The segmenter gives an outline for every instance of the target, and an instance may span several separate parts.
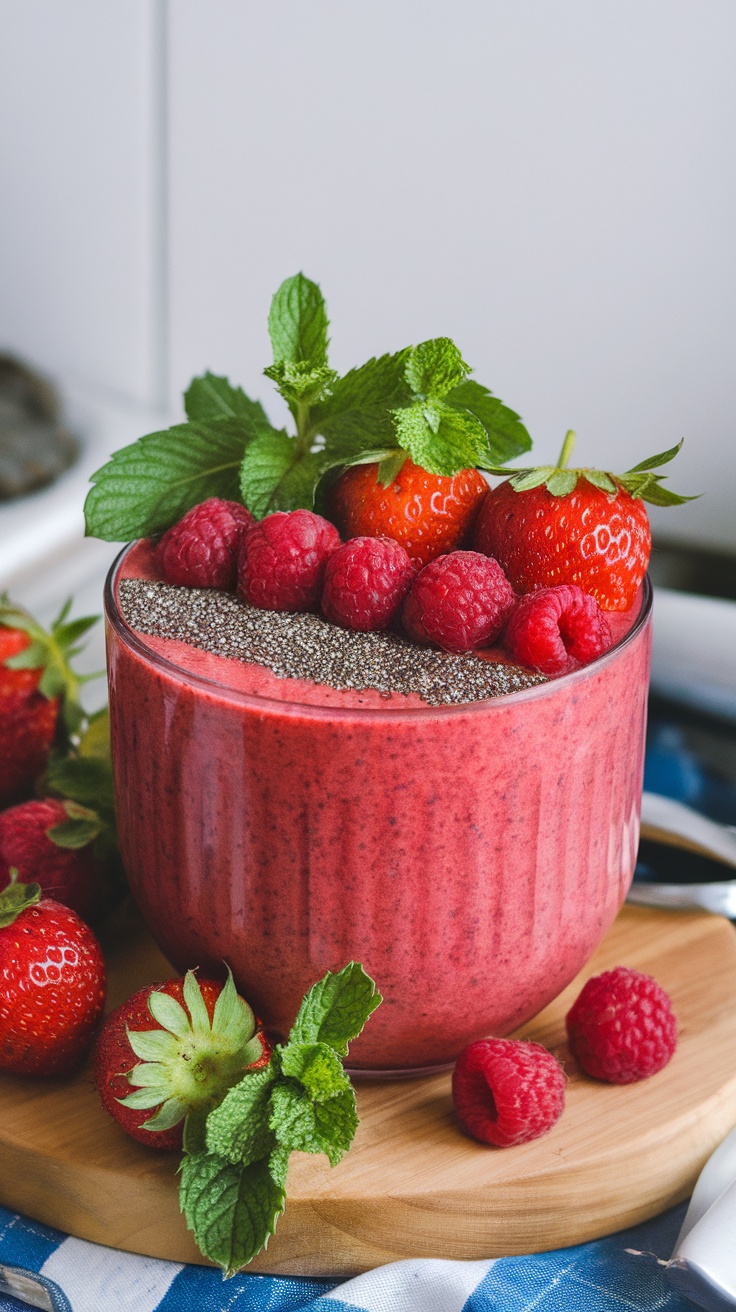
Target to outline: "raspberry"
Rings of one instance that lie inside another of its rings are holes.
[[[87,923],[92,923],[106,907],[110,884],[102,866],[89,845],[77,850],[56,845],[47,834],[48,829],[67,821],[69,817],[62,802],[56,799],[30,800],[0,813],[0,889],[9,883],[11,869],[16,868],[21,883],[39,883],[44,897],[50,898],[72,909]]]
[[[274,512],[248,530],[244,537],[240,553],[238,591],[251,605],[270,610],[305,611],[316,609],[320,598],[325,567],[329,557],[340,545],[340,538],[336,528],[322,517],[306,509],[300,509],[290,512]]]
[[[606,651],[612,643],[611,629],[596,600],[574,585],[561,585],[528,593],[519,600],[509,619],[503,641],[507,650],[517,662],[546,675],[561,675],[586,665]]]
[[[676,1048],[677,1024],[668,995],[652,977],[626,967],[618,967],[589,979],[565,1019],[571,1050],[585,1072],[595,1078],[617,1084],[631,1083],[655,1074],[669,1062]]]
[[[396,614],[414,579],[416,570],[404,548],[390,538],[356,537],[339,547],[329,558],[325,571],[322,598],[322,611],[329,620],[344,627],[361,631],[373,631],[387,628]]]
[[[470,1135],[481,1142],[501,1147],[513,1146],[535,1139],[550,1130],[563,1112],[565,1099],[565,1075],[557,1059],[538,1043],[504,1039],[488,1039],[475,1042],[466,1047],[457,1059],[452,1078],[453,1103],[460,1122]]]
[[[182,519],[165,533],[158,544],[156,551],[157,564],[168,582],[182,586],[233,589],[236,583],[238,553],[243,532],[255,521],[249,511],[241,504],[216,498],[209,498],[187,512]]]
[[[456,551],[433,560],[421,570],[404,603],[402,621],[409,637],[419,643],[433,643],[449,651],[462,652],[490,645],[499,634],[516,600],[513,590],[497,562],[491,558],[472,551]]]

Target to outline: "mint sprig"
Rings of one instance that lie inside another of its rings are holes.
[[[181,1170],[180,1206],[204,1256],[219,1264],[227,1277],[235,1273],[266,1246],[284,1206],[288,1157],[291,1150],[325,1154],[334,1166],[351,1146],[358,1123],[354,1091],[340,1061],[382,999],[360,964],[352,961],[338,973],[329,972],[306,993],[286,1044],[275,1047],[268,1068],[247,1073],[208,1115],[202,1132],[188,1136]]]
[[[452,340],[442,337],[375,358],[341,376],[329,364],[329,320],[320,286],[299,273],[283,282],[272,299],[268,322],[274,361],[264,370],[286,401],[295,425],[292,434],[271,425],[262,406],[225,378],[208,372],[193,380],[184,396],[188,422],[144,436],[115,454],[93,477],[85,508],[87,533],[113,542],[162,533],[197,503],[210,497],[243,501],[258,519],[275,510],[311,508],[319,501],[321,481],[331,472],[354,464],[379,462],[381,482],[390,483],[408,457],[432,473],[453,474],[466,467],[500,465],[531,447],[530,438],[518,416],[467,376],[470,370]]]

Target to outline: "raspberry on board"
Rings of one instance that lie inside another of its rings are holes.
[[[457,1060],[452,1077],[452,1094],[455,1110],[463,1127],[476,1140],[499,1147],[512,1146],[533,1140],[550,1130],[562,1114],[565,1102],[565,1074],[556,1058],[538,1043],[492,1038],[474,1042],[464,1049]]]
[[[299,612],[314,610],[319,606],[325,569],[329,557],[340,545],[340,537],[336,528],[324,518],[305,508],[289,512],[275,512],[252,526],[244,536],[240,553],[238,583],[238,593],[252,605],[263,609]]]
[[[210,587],[232,591],[236,585],[238,554],[243,533],[255,521],[249,511],[241,504],[217,498],[209,498],[191,509],[161,537],[156,550],[156,561],[166,580],[172,584],[194,587]]]
[[[378,481],[378,463],[353,466],[340,475],[332,492],[330,513],[346,539],[358,536],[385,536],[394,539],[404,547],[415,565],[420,568],[436,557],[460,547],[472,530],[479,508],[488,491],[488,484],[477,469],[468,468],[452,476],[432,474],[407,459],[390,485],[384,489]]]
[[[613,641],[610,625],[595,599],[574,585],[560,585],[529,593],[519,600],[512,611],[506,627],[503,642],[510,655],[520,664],[549,676],[562,675],[586,665],[609,649]]]
[[[499,635],[516,601],[515,595],[498,562],[477,552],[457,551],[440,557],[423,568],[411,588],[403,607],[402,621],[407,634],[414,641],[425,644],[431,643],[452,652],[463,652],[491,645]]]
[[[592,1077],[615,1084],[631,1083],[655,1074],[666,1066],[675,1051],[677,1040],[677,1024],[669,996],[652,977],[629,968],[621,966],[589,979],[565,1019],[571,1051],[585,1072]]]
[[[359,631],[375,631],[389,628],[414,579],[416,570],[404,548],[390,538],[356,537],[339,547],[329,558],[325,570],[322,598],[322,611],[329,620],[343,627]]]

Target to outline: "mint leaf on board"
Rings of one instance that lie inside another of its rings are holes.
[[[408,452],[415,464],[434,474],[450,476],[466,468],[487,460],[488,450],[485,430],[480,422],[469,412],[463,412],[441,400],[435,401],[417,401],[411,406],[395,412],[396,439],[400,447]]]
[[[240,494],[244,503],[254,516],[259,519],[276,510],[311,509],[314,503],[315,487],[330,461],[325,451],[300,453],[299,444],[285,432],[281,431],[270,436],[255,439],[246,450],[240,467]]]
[[[466,380],[448,392],[444,398],[447,403],[463,411],[468,411],[478,419],[485,429],[491,465],[501,465],[532,448],[531,438],[519,416],[480,384],[472,380]]]
[[[270,431],[270,424],[260,402],[251,400],[240,387],[233,387],[227,378],[215,375],[209,372],[193,379],[184,395],[185,410],[190,421],[207,421],[215,419],[242,417],[256,430],[260,429],[265,432]]]
[[[371,451],[389,451],[397,446],[392,413],[393,409],[411,403],[412,393],[406,379],[406,365],[410,352],[408,348],[395,354],[370,359],[363,365],[352,370],[333,384],[327,399],[315,407],[310,416],[310,431],[313,436],[324,435],[330,455],[347,464],[356,462]]]
[[[92,475],[92,486],[85,503],[86,533],[109,541],[126,541],[163,532],[185,514],[191,507],[212,496],[237,501],[239,492],[239,471],[245,447],[256,438],[263,435],[262,427],[241,416],[177,425],[167,430],[146,435],[114,454],[108,463]]]
[[[299,273],[282,283],[272,299],[268,322],[269,334],[273,350],[274,364],[295,364],[306,362],[311,366],[327,366],[328,322],[325,301],[317,284]]]
[[[285,1179],[283,1154],[275,1153],[272,1172],[269,1157],[246,1165],[232,1163],[210,1153],[186,1154],[182,1164],[179,1194],[180,1207],[203,1255],[223,1268],[226,1277],[230,1277],[254,1258],[267,1244],[285,1205]]]
[[[439,399],[463,382],[470,370],[453,341],[445,336],[423,342],[410,350],[406,365],[406,379],[416,397],[422,399],[430,397]]]
[[[326,1043],[340,1056],[347,1056],[349,1042],[359,1035],[371,1014],[383,1001],[372,979],[366,973],[361,964],[353,961],[337,973],[327,972],[324,978],[311,987],[303,1000],[289,1036],[288,1045]]]
[[[295,1083],[279,1082],[272,1092],[270,1127],[282,1148],[313,1153],[325,1152],[332,1167],[336,1165],[351,1146],[358,1123],[354,1091],[351,1085],[324,1102],[316,1102]]]
[[[280,1051],[280,1062],[283,1075],[298,1080],[312,1099],[316,1102],[324,1102],[351,1088],[349,1078],[345,1073],[340,1058],[334,1049],[326,1043],[289,1043]]]
[[[277,1074],[272,1063],[268,1068],[246,1074],[241,1081],[230,1089],[219,1106],[210,1113],[207,1119],[206,1144],[209,1152],[232,1162],[239,1162],[246,1165],[267,1156],[275,1147],[274,1137],[269,1127],[269,1101]]]

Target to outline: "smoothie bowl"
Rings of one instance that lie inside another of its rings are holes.
[[[385,1002],[349,1053],[352,1070],[383,1075],[415,1074],[449,1065],[468,1042],[488,1034],[505,1035],[537,1013],[571,981],[604,936],[627,894],[637,851],[650,642],[651,592],[646,579],[631,610],[613,617],[615,645],[591,664],[548,682],[530,678],[492,650],[462,658],[474,665],[500,659],[501,694],[457,704],[429,705],[414,693],[337,690],[315,681],[281,676],[247,660],[213,654],[214,642],[182,641],[182,629],[145,621],[160,580],[150,544],[144,541],[124,551],[109,576],[106,594],[113,759],[123,858],[134,895],[157,942],[178,970],[199,966],[208,975],[230,965],[238,986],[275,1034],[284,1034],[307,987],[326,972],[358,958],[378,983]],[[133,604],[150,584],[142,619]]]

